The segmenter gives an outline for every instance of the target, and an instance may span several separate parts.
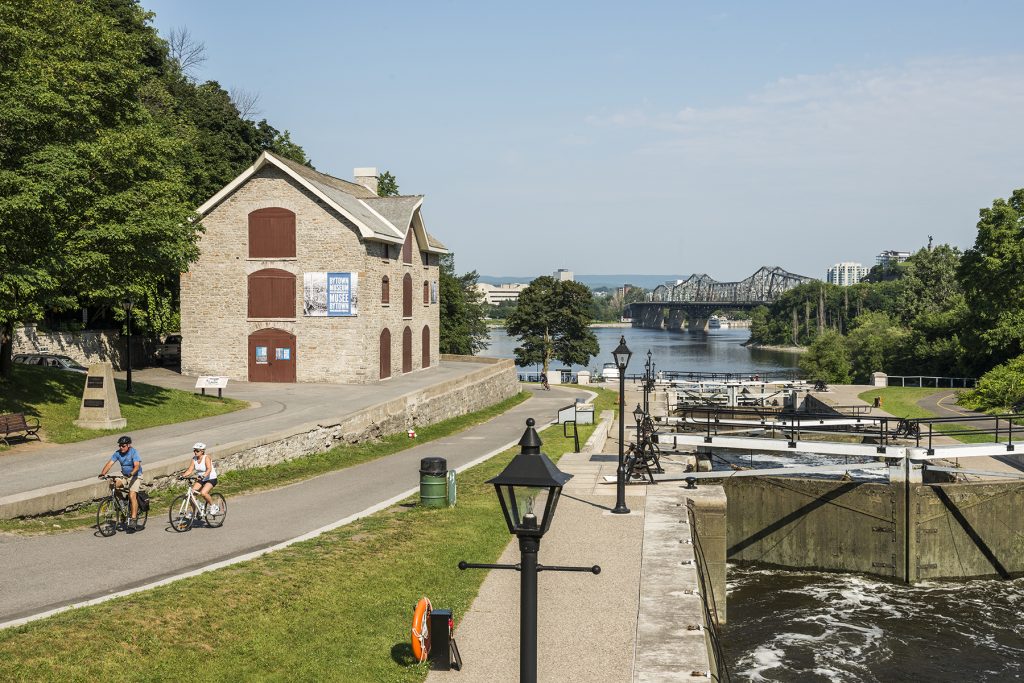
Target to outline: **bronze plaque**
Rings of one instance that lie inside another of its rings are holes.
[[[87,376],[87,382],[86,387],[92,389],[99,389],[103,388],[104,384],[104,376]]]
[[[83,404],[84,408],[100,408],[104,407],[105,403],[104,399],[84,399]]]

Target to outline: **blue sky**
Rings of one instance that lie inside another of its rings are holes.
[[[259,114],[303,146],[319,170],[347,179],[358,165],[394,172],[404,193],[424,194],[427,227],[455,252],[457,270],[493,275],[538,275],[563,267],[579,273],[707,273],[719,280],[741,279],[763,264],[819,277],[836,261],[855,260],[871,266],[882,249],[916,250],[933,239],[966,248],[973,244],[978,210],[1024,184],[1024,51],[1020,39],[1024,2],[831,3],[619,2],[242,2],[235,0],[142,0],[163,35],[181,26],[206,45],[207,60],[196,76],[260,94]]]

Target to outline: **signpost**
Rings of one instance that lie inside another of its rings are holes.
[[[218,389],[218,398],[222,398],[222,391],[227,385],[229,378],[225,376],[199,376],[194,387],[201,390],[201,394],[205,396],[205,389]]]

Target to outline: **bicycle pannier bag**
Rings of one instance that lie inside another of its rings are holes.
[[[150,502],[149,498],[148,493],[142,491],[137,491],[137,499],[139,510],[143,512],[149,512]]]

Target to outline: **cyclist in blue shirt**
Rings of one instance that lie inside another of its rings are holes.
[[[125,488],[129,491],[131,519],[129,521],[129,529],[133,529],[137,526],[138,508],[137,494],[141,487],[142,481],[142,469],[141,458],[132,445],[132,438],[126,435],[118,438],[118,448],[104,466],[98,477],[103,478],[111,468],[115,462],[119,464],[123,478],[117,478],[111,482],[111,487]]]

